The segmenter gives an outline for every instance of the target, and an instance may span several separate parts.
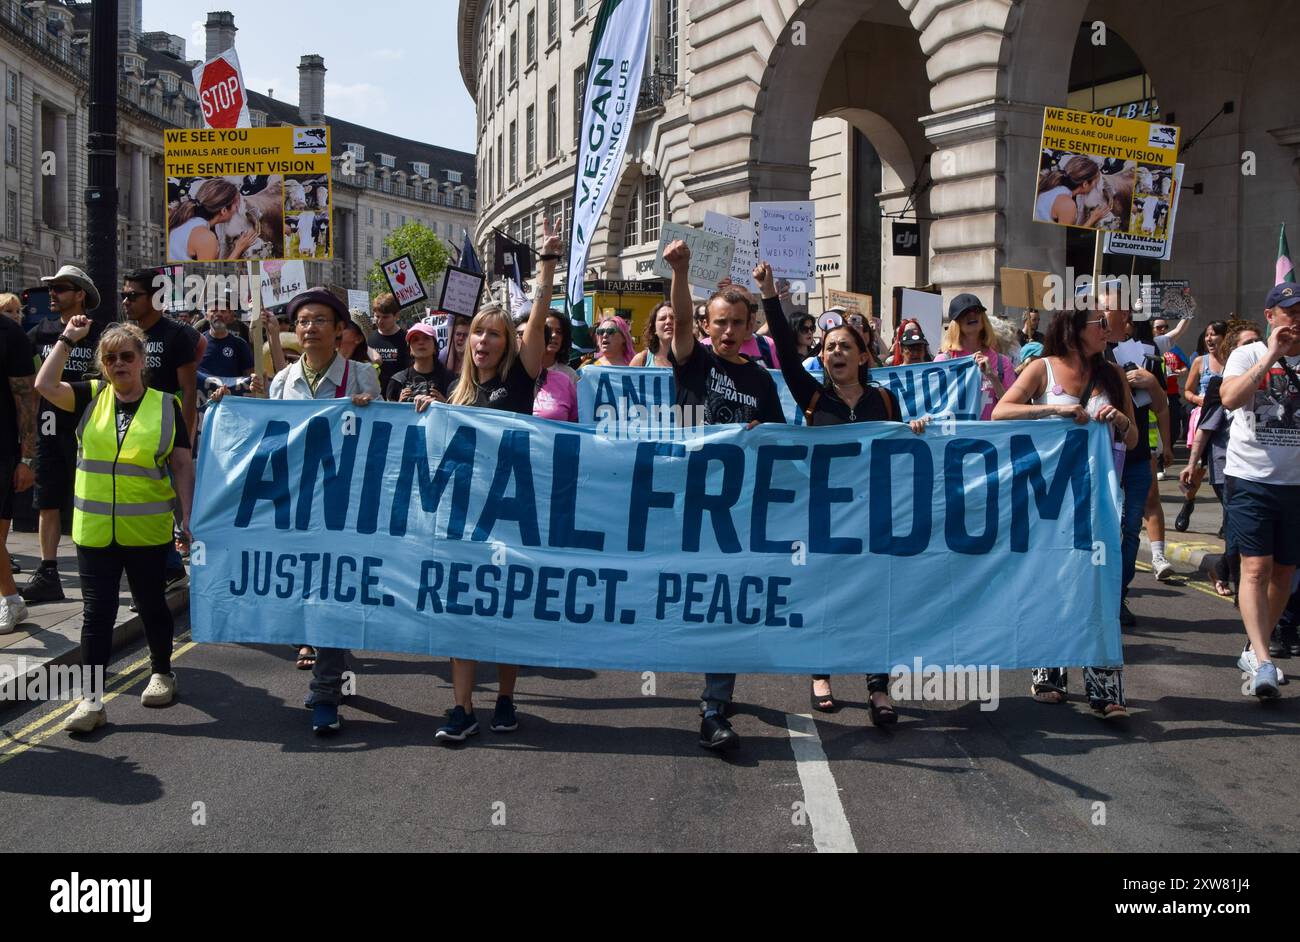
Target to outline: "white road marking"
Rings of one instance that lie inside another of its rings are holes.
[[[857,848],[839,796],[839,792],[820,741],[815,722],[810,714],[787,714],[786,719],[797,770],[803,790],[805,807],[812,829],[815,848],[819,853],[857,853]]]

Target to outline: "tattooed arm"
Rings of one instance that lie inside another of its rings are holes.
[[[21,447],[21,458],[32,459],[36,454],[36,425],[37,399],[34,389],[34,378],[30,376],[9,378],[9,383],[14,402]],[[15,467],[12,483],[15,492],[22,492],[31,487],[34,481],[33,469],[20,461]]]

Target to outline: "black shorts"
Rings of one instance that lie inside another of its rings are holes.
[[[0,456],[0,520],[11,521],[13,517],[14,494],[13,483],[13,475],[18,460],[12,456]]]
[[[36,463],[34,469],[35,479],[33,502],[37,510],[62,509],[71,507],[74,489],[77,449],[75,430],[60,431],[54,436],[38,435]]]
[[[1272,485],[1226,475],[1225,493],[1227,498],[1229,542],[1243,556],[1262,557],[1271,556],[1277,564],[1287,566],[1300,564],[1300,485]]]

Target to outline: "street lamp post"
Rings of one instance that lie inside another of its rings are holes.
[[[87,274],[105,299],[116,297],[117,259],[116,221],[118,198],[116,183],[117,111],[117,52],[118,0],[93,0],[90,54],[90,81],[88,151],[88,184],[85,194],[87,234]],[[115,320],[116,306],[106,300],[90,316],[98,322]]]

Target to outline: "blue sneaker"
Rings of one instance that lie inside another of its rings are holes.
[[[478,726],[474,713],[467,713],[462,706],[457,705],[449,714],[448,722],[437,730],[434,739],[447,743],[463,742],[467,737],[478,733]]]
[[[324,735],[340,730],[341,722],[337,705],[329,703],[318,703],[312,706],[312,728],[314,733],[318,735]]]
[[[1252,691],[1259,699],[1274,699],[1280,697],[1278,673],[1275,665],[1271,662],[1264,662],[1259,665],[1253,679]]]
[[[498,696],[490,727],[492,731],[500,733],[512,732],[518,729],[518,723],[516,711],[511,696]]]

